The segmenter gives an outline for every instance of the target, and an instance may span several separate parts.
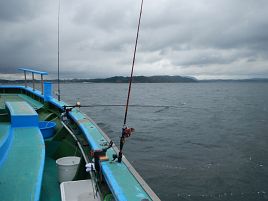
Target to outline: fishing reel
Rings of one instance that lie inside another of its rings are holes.
[[[64,111],[63,112],[61,115],[61,120],[64,122],[68,122],[68,116],[69,112],[73,111],[71,110],[77,107],[79,108],[81,107],[81,103],[79,101],[75,103],[77,104],[75,105],[64,105],[63,108]]]
[[[120,138],[120,149],[118,155],[116,154],[113,155],[113,161],[117,159],[117,160],[120,164],[122,160],[122,154],[123,156],[122,152],[125,141],[125,139],[131,136],[134,131],[135,133],[135,129],[133,128],[128,128],[125,124],[122,129],[122,134]]]
[[[99,150],[92,150],[90,151],[90,155],[94,160],[93,159],[94,163],[94,167],[96,171],[100,171],[100,162],[104,161],[108,161],[109,159],[106,154],[107,150],[111,148],[113,145],[114,144],[112,140],[111,140],[108,145],[104,148]]]
[[[75,105],[64,105],[63,108],[66,113],[73,111],[71,110],[77,107],[80,108],[81,106],[81,104],[78,100]]]
[[[125,126],[123,129],[122,133],[125,139],[126,138],[127,138],[131,136],[131,134],[135,132],[135,129],[133,128],[129,128]]]

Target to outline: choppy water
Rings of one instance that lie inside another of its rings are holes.
[[[128,125],[135,128],[136,132],[127,141],[124,148],[125,154],[129,160],[163,201],[183,200],[190,200],[194,201],[207,200],[245,201],[268,200],[268,83],[180,83],[176,84],[134,84],[130,104],[160,106],[164,107],[133,107],[129,108]],[[127,84],[83,84],[62,84],[63,100],[69,103],[75,103],[78,99],[82,104],[124,104],[127,92]],[[101,128],[118,144],[123,121],[124,107],[94,107],[81,109],[96,121]]]

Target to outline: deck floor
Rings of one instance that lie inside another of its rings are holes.
[[[0,97],[0,109],[4,109],[5,107],[5,102],[8,101],[10,102],[15,101],[25,101],[29,103],[34,109],[38,109],[42,107],[43,105],[43,104],[23,94],[1,94]]]
[[[29,188],[33,188],[25,182],[32,177],[33,179],[36,174],[32,170],[36,169],[32,166],[36,166],[37,162],[31,159],[33,155],[36,155],[36,151],[33,151],[32,146],[36,143],[32,142],[25,143],[25,142],[32,139],[35,133],[30,129],[25,128],[21,129],[14,129],[14,141],[9,154],[8,155],[8,160],[1,169],[0,174],[0,200],[32,200],[33,196],[29,199],[24,196],[28,196],[21,193],[12,193],[12,191],[20,192],[22,191],[29,192]],[[58,177],[56,164],[54,160],[47,156],[46,156],[45,160],[40,199],[40,201],[61,201],[60,186],[57,180]],[[35,109],[41,108],[43,104],[23,94],[0,94],[0,109],[5,109],[5,102],[25,101],[31,105]],[[7,133],[10,128],[10,122],[0,122],[0,140],[5,137],[4,133]],[[11,188],[5,188],[8,186],[12,187],[13,191]],[[26,167],[22,170],[21,167]],[[20,191],[15,190],[20,188]]]
[[[8,154],[8,157],[1,168],[0,175],[0,194],[1,200],[35,200],[38,195],[38,178],[40,178],[42,170],[42,162],[44,154],[44,146],[43,142],[42,137],[38,128],[28,127],[30,128],[13,128],[13,141]]]
[[[57,169],[55,160],[51,159],[51,158],[46,156],[45,163],[44,171],[43,175],[43,179],[41,192],[41,196],[40,201],[60,201],[61,199],[60,190],[60,186],[57,180],[58,176],[57,173]]]
[[[8,134],[8,130],[10,129],[10,123],[6,123],[2,122],[0,124],[0,145],[4,137]]]

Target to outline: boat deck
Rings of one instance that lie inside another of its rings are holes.
[[[58,179],[57,169],[55,160],[54,160],[48,156],[46,156],[45,161],[45,166],[43,175],[43,179],[41,193],[40,201],[59,201],[61,200],[60,187],[57,179]]]
[[[0,135],[0,145],[4,140],[4,138],[6,138],[8,134],[8,132],[10,128],[10,123],[0,123],[0,132],[1,130]]]
[[[42,181],[43,172],[45,156],[45,150],[44,141],[38,125],[38,116],[34,109],[29,104],[24,101],[18,101],[16,97],[14,102],[5,102],[6,107],[10,117],[10,122],[0,123],[0,128],[5,134],[1,137],[0,142],[1,157],[0,170],[0,190],[1,200],[39,200]],[[20,123],[24,121],[24,125]]]
[[[12,136],[10,134],[10,123],[2,122],[0,124],[0,168],[1,166],[1,165],[5,159],[7,155],[7,151],[11,142]]]
[[[44,106],[43,105],[43,104],[39,102],[24,94],[10,94],[12,93],[6,94],[2,94],[1,92],[0,97],[0,109],[4,109],[5,107],[5,102],[23,101],[26,101],[28,103],[36,110]]]
[[[10,146],[7,159],[5,160],[0,168],[0,190],[1,200],[38,200],[39,196],[42,177],[44,158],[44,145],[43,141],[42,136],[39,129],[35,127],[31,127],[23,128],[11,128],[11,133],[13,136],[12,144]],[[30,142],[25,144],[25,141]]]
[[[113,147],[107,151],[107,155],[110,161],[103,161],[100,165],[103,175],[113,195],[116,200],[128,200],[133,201],[148,200],[159,200],[159,199],[124,157],[123,158],[122,163],[112,162],[113,154],[117,154],[118,150],[114,145]],[[110,140],[92,120],[77,109],[73,109],[69,114],[71,119],[76,123],[92,150],[96,151],[105,148],[104,144],[109,143]],[[46,158],[45,163],[44,179],[42,185],[42,191],[40,199],[42,200],[59,200],[59,187],[57,182],[55,179],[57,178],[56,174],[55,161],[50,158]],[[15,176],[9,174],[9,177],[19,178],[18,186],[28,182],[24,180],[20,171],[20,161],[24,165],[28,163],[28,168],[32,170],[35,166],[31,167],[32,163],[37,164],[34,160],[28,161],[26,153],[30,153],[30,157],[37,157],[32,149],[22,153],[22,155],[14,157],[15,158],[10,168],[12,168],[12,172],[15,171]],[[16,94],[0,94],[0,109],[6,107],[3,103],[7,101],[11,102],[15,102],[19,99],[28,102],[33,108],[37,109],[43,106],[43,104],[38,102],[30,97],[26,97]],[[62,107],[65,103],[52,98],[48,102],[56,108],[62,110]],[[26,143],[23,135],[16,134],[14,137],[14,141],[18,140],[24,141],[24,144],[28,144],[30,147],[35,143],[29,139],[29,143]],[[0,165],[0,181],[2,181],[1,176],[5,176],[2,169],[5,167]],[[49,198],[49,193],[58,195],[54,199],[53,197]],[[41,96],[39,92],[31,91],[32,94]],[[0,194],[5,193],[0,183]],[[33,200],[31,199],[20,199],[18,200]],[[28,92],[32,89],[25,88]],[[18,132],[24,132],[21,128]],[[10,191],[5,195],[12,194]],[[6,168],[6,175],[8,172],[8,168]],[[17,154],[21,152],[18,149]],[[24,161],[24,157],[26,157],[25,164]],[[4,187],[8,186],[7,184],[2,186]],[[23,87],[19,87],[19,89],[23,89]],[[6,200],[13,200],[11,199],[3,199]],[[17,190],[10,188],[14,191]],[[31,156],[32,152],[34,156]],[[51,178],[48,178],[50,174]],[[41,131],[37,128],[39,132]]]

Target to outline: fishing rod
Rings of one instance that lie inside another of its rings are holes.
[[[57,43],[58,41],[57,47],[58,53],[57,51],[58,55],[57,54],[58,58],[58,62],[57,65],[58,63],[57,73],[57,77],[58,91],[57,93],[58,99],[59,102],[61,98],[60,97],[60,50],[59,52],[60,40],[59,36],[60,28],[59,24],[60,16],[60,0],[58,2],[58,31],[57,35],[58,33],[58,38],[56,39],[58,39]]]
[[[138,41],[140,26],[141,19],[143,6],[143,0],[141,0],[140,12],[139,17],[137,31],[134,51],[132,63],[131,74],[129,81],[129,84],[127,98],[125,108],[124,120],[123,122],[122,133],[120,139],[120,147],[118,155],[116,154],[113,155],[113,160],[117,159],[117,160],[120,164],[122,160],[123,151],[123,147],[125,142],[125,138],[127,138],[135,131],[134,128],[128,128],[126,124],[127,123],[127,119],[128,109],[130,105],[129,104],[130,97],[132,84],[133,78],[134,67],[135,65],[136,53]],[[66,113],[71,112],[73,108],[78,107],[78,108],[83,107],[93,107],[90,105],[81,105],[80,102],[77,102],[76,105],[72,105],[68,106],[69,105],[64,105],[63,108],[64,109]],[[122,105],[117,105],[120,106]],[[110,145],[109,148],[111,147]]]
[[[125,138],[130,137],[131,134],[135,131],[134,128],[128,128],[126,124],[127,122],[127,117],[129,104],[131,89],[133,78],[133,74],[135,63],[137,46],[139,34],[141,18],[142,14],[143,4],[143,0],[141,0],[140,12],[139,17],[137,31],[135,43],[135,47],[133,57],[132,63],[131,74],[129,81],[128,93],[127,98],[125,109],[124,122],[123,120],[122,134],[120,138],[120,147],[118,155],[113,155],[113,159],[114,161],[117,157],[117,160],[121,164],[123,152],[122,154],[124,144],[125,142]]]

